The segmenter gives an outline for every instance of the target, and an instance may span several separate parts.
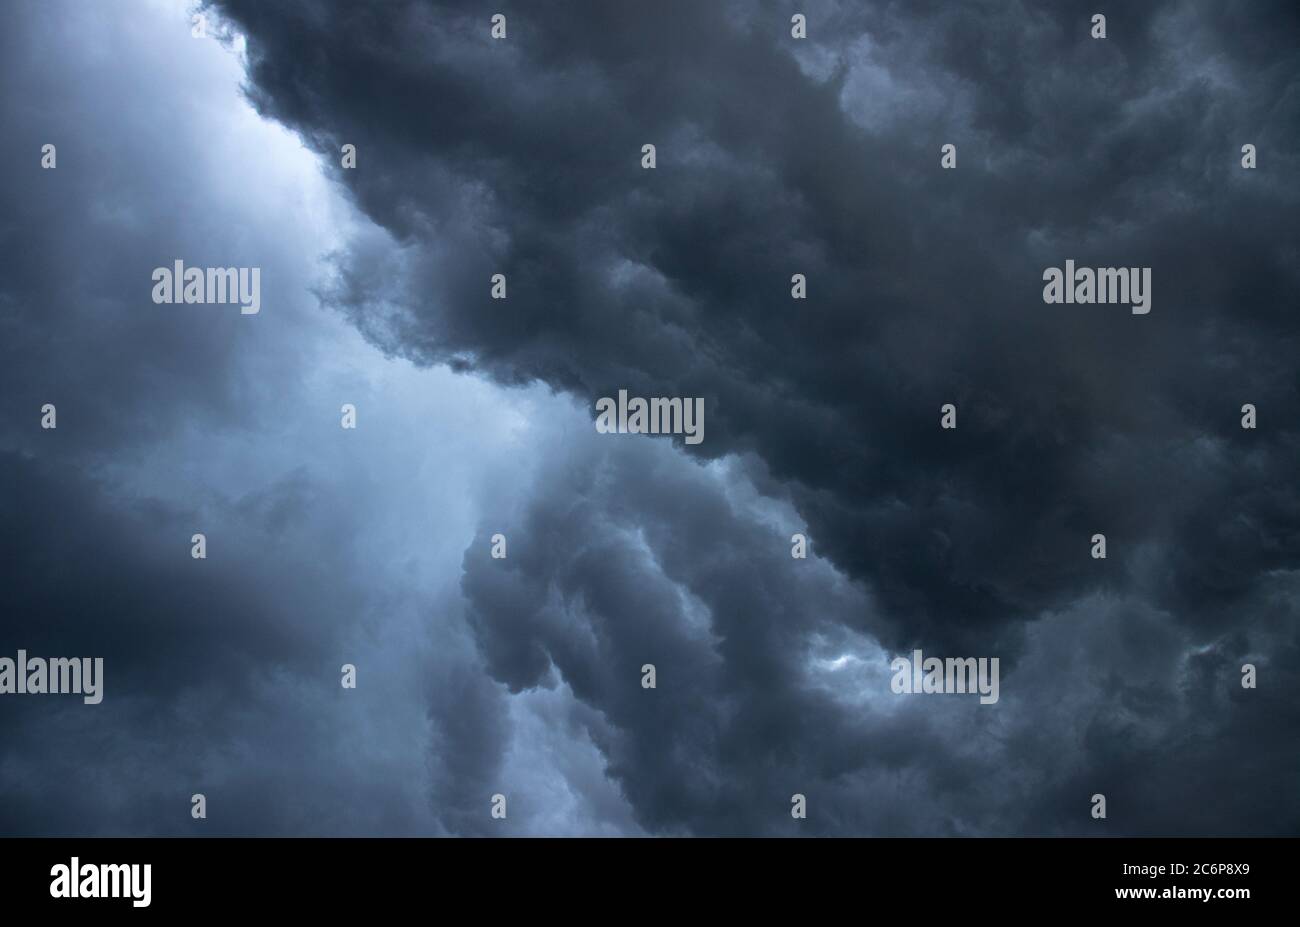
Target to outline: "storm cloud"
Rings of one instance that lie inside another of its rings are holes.
[[[138,22],[81,22],[134,52],[114,80],[90,48],[62,81],[33,48],[83,48],[80,32],[31,4],[6,11],[6,144],[3,453],[11,626],[31,646],[102,652],[130,704],[108,729],[115,805],[90,787],[64,816],[30,791],[0,819],[10,831],[185,832],[190,784],[207,777],[239,812],[211,823],[224,832],[755,834],[1294,833],[1300,588],[1299,223],[1300,17],[1293,4],[1145,3],[1107,12],[1107,38],[1090,38],[1092,7],[1081,3],[547,3],[506,8],[507,38],[490,37],[490,9],[471,3],[217,0],[203,9],[228,47],[190,40],[185,7],[142,6]],[[263,267],[263,312],[148,303],[148,272],[172,261]],[[623,389],[636,396],[703,396],[708,421],[704,443],[595,433],[592,406]],[[1001,701],[893,695],[889,659],[911,652],[1001,658]],[[1042,272],[1065,263],[1152,268],[1152,307],[1044,304]],[[1,783],[55,760],[37,741],[49,724],[77,743],[80,712],[11,707]],[[224,540],[196,579],[186,543],[195,523]],[[338,691],[337,664],[350,661],[381,690]],[[195,46],[212,58],[182,91],[157,77],[183,72]],[[203,771],[158,750],[180,731]],[[61,137],[58,171],[41,171],[35,151]],[[339,402],[359,402],[357,434],[337,428]],[[58,433],[41,433],[36,409],[59,401]],[[492,794],[510,797],[508,821],[488,817]],[[809,536],[809,559],[791,558],[792,533]],[[791,794],[808,796],[808,820],[791,819]],[[1088,815],[1095,792],[1108,795],[1108,820]],[[1241,688],[1242,664],[1258,665],[1259,688]],[[794,12],[807,14],[808,39],[790,37]],[[791,275],[807,276],[807,300],[791,299]],[[1258,407],[1259,428],[1241,428],[1242,404]],[[957,407],[958,428],[939,428],[943,404]],[[508,299],[491,298],[492,275],[508,277]],[[940,168],[942,145],[956,145],[957,169]],[[1089,555],[1094,533],[1107,535],[1107,559]],[[1240,167],[1244,143],[1258,148],[1258,168]]]

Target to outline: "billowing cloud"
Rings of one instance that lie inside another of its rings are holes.
[[[469,3],[215,2],[207,12],[238,36],[232,52],[192,44],[183,7],[159,7],[130,25],[91,10],[62,21],[33,4],[10,7],[4,32],[6,189],[2,443],[15,615],[24,641],[109,652],[129,694],[102,734],[113,772],[92,788],[67,769],[49,778],[63,811],[34,791],[5,813],[9,830],[186,831],[158,811],[205,771],[236,812],[213,826],[229,832],[818,834],[1295,833],[1300,808],[1279,785],[1294,780],[1300,540],[1296,170],[1300,88],[1294,5],[1168,2],[1108,13],[1108,38],[1094,41],[1085,4],[804,4],[810,38],[792,40],[784,4],[527,4],[508,10],[508,38],[491,39],[487,12]],[[149,303],[148,272],[173,259],[264,268],[263,313]],[[932,654],[1000,657],[1000,701],[893,695],[888,660],[917,646]],[[623,389],[640,396],[703,396],[704,443],[596,434],[591,403]],[[1066,262],[1152,268],[1151,313],[1115,305],[1045,305],[1042,271]],[[36,734],[55,722],[26,705],[8,710],[4,782],[56,763]],[[60,72],[40,48],[82,49],[82,30],[132,55],[71,54]],[[197,578],[184,541],[199,522],[221,541]],[[368,683],[344,701],[336,680],[342,653],[357,653]],[[62,743],[85,743],[80,712],[58,712]],[[337,428],[339,402],[358,401],[363,423],[354,436]],[[39,144],[62,139],[57,173],[39,170]],[[44,401],[59,402],[58,433],[35,426]],[[1108,821],[1088,817],[1093,792],[1109,795]],[[511,799],[507,822],[486,814],[496,792]],[[793,532],[812,539],[808,560],[790,558]],[[808,796],[808,820],[790,818],[791,794]],[[939,428],[942,404],[956,404],[958,428]],[[1242,404],[1258,407],[1259,428],[1240,428]],[[1259,688],[1240,687],[1245,662],[1258,666]],[[807,275],[807,300],[790,298],[794,273]],[[357,146],[357,169],[340,167],[341,145]],[[1258,147],[1257,169],[1239,166],[1244,143]],[[495,533],[508,537],[507,559],[488,555]],[[496,273],[507,275],[508,299],[490,298]],[[958,168],[940,168],[940,146],[952,143]],[[1089,556],[1096,532],[1108,538],[1107,559]]]

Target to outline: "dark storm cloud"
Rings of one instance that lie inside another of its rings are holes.
[[[1298,589],[1293,575],[1253,589],[1248,622],[1210,644],[1140,601],[1098,594],[1036,621],[1003,655],[1002,700],[988,707],[954,697],[931,701],[890,695],[886,655],[850,628],[876,618],[877,604],[823,563],[791,560],[785,538],[798,521],[725,486],[741,474],[686,467],[666,447],[590,435],[568,448],[546,449],[537,491],[524,511],[488,510],[484,522],[510,539],[507,559],[491,560],[486,532],[466,551],[464,586],[489,671],[516,692],[564,683],[597,713],[577,715],[645,829],[654,833],[872,835],[1286,833],[1295,828],[1296,803],[1282,793],[1262,807],[1250,783],[1285,780],[1300,771],[1300,761],[1286,734],[1300,722],[1288,696],[1298,684],[1292,605]],[[1119,811],[1106,824],[1089,820],[1087,798],[1100,790]],[[1267,685],[1249,693],[1239,685],[1241,663],[1256,661]],[[787,812],[792,794],[808,796],[808,822],[794,822]],[[643,664],[655,664],[658,685],[650,692],[639,685]]]
[[[1296,17],[1291,6],[1253,7],[1254,17],[1181,3],[1112,13],[1107,41],[1089,39],[1089,6],[905,4],[810,13],[812,38],[840,54],[825,81],[801,71],[784,9],[703,4],[531,4],[509,11],[510,40],[493,43],[478,7],[407,3],[368,13],[315,4],[221,3],[250,37],[252,96],[264,111],[304,133],[334,165],[340,143],[357,143],[365,169],[339,173],[368,213],[404,243],[400,259],[351,261],[339,300],[381,345],[424,362],[462,362],[511,383],[539,378],[592,400],[624,386],[634,393],[705,395],[711,420],[705,455],[751,447],[797,493],[821,550],[884,598],[894,645],[922,639],[961,647],[1094,586],[1101,571],[1085,554],[1092,531],[1106,530],[1121,551],[1146,542],[1178,544],[1165,603],[1183,608],[1211,562],[1240,558],[1218,590],[1230,598],[1262,571],[1296,562],[1299,521],[1262,491],[1294,462],[1295,378],[1295,192],[1284,179],[1297,163],[1285,140],[1299,118],[1293,50],[1270,36]],[[1153,266],[1155,311],[1144,319],[1110,307],[1044,307],[1040,271],[1065,259]],[[1175,491],[1198,467],[1189,446],[1202,438],[1258,460],[1263,469],[1225,466],[1206,496]],[[860,94],[914,92],[954,103],[855,119]],[[1242,548],[1204,531],[1226,505],[1259,528]],[[1248,400],[1267,410],[1268,428],[1243,437],[1237,409]],[[1242,141],[1259,144],[1268,162],[1248,176],[1237,165]],[[939,405],[952,400],[961,412],[957,434],[937,429]],[[489,300],[487,280],[496,271],[509,275],[509,302]],[[958,142],[960,169],[941,173],[938,147]],[[789,300],[790,273],[809,274],[808,302]],[[658,144],[658,170],[639,169],[641,143]],[[1110,564],[1104,580],[1124,584],[1123,565]]]
[[[319,370],[358,362],[310,302],[317,216],[286,195],[270,149],[244,143],[203,86],[187,19],[13,3],[4,7],[0,230],[0,470],[6,647],[107,655],[109,700],[90,715],[56,700],[3,702],[0,832],[190,833],[189,794],[210,793],[209,833],[1296,833],[1297,556],[1300,539],[1294,149],[1300,106],[1294,5],[1143,4],[1108,12],[1110,39],[1091,41],[1083,4],[808,4],[810,40],[792,42],[786,4],[522,4],[508,14],[510,40],[491,42],[482,4],[223,1],[217,5],[249,37],[249,98],[304,139],[339,185],[381,229],[348,241],[327,297],[384,352],[517,385],[536,380],[589,401],[612,393],[706,396],[706,442],[697,448],[598,435],[559,400],[523,406],[525,439],[498,439],[523,391],[480,393],[470,377],[391,382],[401,363],[332,380]],[[896,698],[889,693],[888,655],[914,645],[934,653],[1002,656],[1002,702]],[[265,265],[263,314],[149,303],[149,270],[180,256],[190,264]],[[1154,267],[1154,310],[1042,304],[1040,272],[1066,260]],[[364,442],[339,442],[338,384],[363,401]],[[213,552],[196,572],[186,541],[201,526]],[[1086,797],[1107,792],[1112,820],[1091,822]],[[814,557],[791,560],[789,534],[807,529]],[[360,662],[361,688],[337,688],[343,659]],[[36,428],[44,401],[59,403],[59,431]],[[44,142],[60,144],[58,173],[38,169]],[[1259,431],[1237,427],[1242,402],[1260,406]],[[959,405],[959,430],[938,430],[941,403]],[[939,170],[939,145],[958,144],[959,170]],[[1242,142],[1260,146],[1259,170],[1238,168]],[[488,299],[488,278],[508,274],[509,301]],[[1095,530],[1111,539],[1107,562],[1087,557]],[[359,169],[339,171],[339,145],[357,144]],[[486,815],[496,791],[510,796],[508,822]],[[793,272],[809,275],[809,300],[789,300]],[[417,404],[410,392],[448,390],[446,406]],[[791,793],[809,796],[809,820],[789,818]],[[1245,661],[1260,666],[1259,690],[1238,685]],[[508,560],[487,556],[495,532],[509,536]],[[658,145],[658,170],[639,169],[643,143]],[[657,664],[659,688],[640,688],[643,663]]]
[[[314,663],[324,656],[305,630],[323,610],[357,608],[357,602],[303,601],[302,590],[321,589],[326,578],[310,560],[299,565],[305,576],[286,578],[287,557],[271,566],[248,554],[282,533],[275,523],[286,514],[263,511],[243,520],[244,537],[223,535],[220,546],[235,542],[235,549],[215,550],[208,570],[195,570],[186,536],[176,539],[176,525],[201,521],[198,512],[177,512],[154,500],[141,501],[125,514],[106,511],[101,489],[73,468],[6,454],[0,462],[5,485],[20,490],[5,498],[3,552],[11,577],[5,588],[6,611],[27,621],[20,645],[34,654],[92,653],[104,657],[114,671],[116,691],[124,697],[148,695],[168,697],[190,677],[235,673],[255,641],[258,657],[273,663]],[[280,487],[274,505],[292,509],[303,504],[290,487]],[[115,615],[111,621],[85,622],[109,602]],[[23,614],[39,604],[39,622]]]
[[[780,530],[755,518],[744,503],[728,501],[716,477],[682,463],[663,446],[650,453],[631,440],[612,445],[585,435],[575,451],[554,450],[539,477],[546,487],[521,514],[487,513],[513,543],[503,561],[484,556],[490,539],[480,536],[465,554],[465,585],[489,671],[514,691],[554,685],[557,672],[580,702],[598,707],[599,714],[582,720],[645,829],[655,832],[728,834],[796,832],[787,810],[793,792],[816,795],[819,830],[869,830],[883,810],[863,791],[835,803],[823,798],[839,776],[865,777],[882,767],[916,762],[923,754],[926,725],[895,726],[844,707],[810,685],[806,670],[809,635],[834,634],[866,605],[860,593],[838,585],[830,569],[792,561]],[[641,688],[642,667],[656,666],[656,689]],[[916,827],[916,818],[905,815],[903,828]]]
[[[1297,375],[1295,130],[1300,121],[1295,5],[1140,4],[1109,12],[1107,40],[1088,37],[1093,7],[1083,4],[806,4],[810,39],[793,42],[787,5],[530,3],[508,8],[509,40],[491,41],[486,7],[459,3],[345,4],[219,2],[249,39],[251,99],[307,139],[359,203],[397,242],[344,255],[334,300],[385,351],[519,383],[537,379],[588,400],[615,393],[705,396],[709,425],[700,456],[750,451],[750,477],[797,506],[819,553],[865,585],[874,607],[834,609],[787,599],[788,531],[719,537],[701,516],[719,504],[704,492],[684,507],[663,498],[634,455],[619,454],[588,488],[543,486],[515,530],[510,567],[481,558],[490,524],[467,554],[465,586],[489,669],[515,691],[545,683],[552,668],[610,724],[597,739],[645,827],[713,832],[768,830],[752,803],[789,801],[782,761],[811,779],[873,775],[863,753],[916,759],[917,733],[848,719],[801,689],[805,638],[821,625],[868,632],[889,648],[1004,655],[1004,671],[1049,680],[1025,649],[1054,653],[1050,638],[1093,640],[1070,718],[1030,705],[1015,709],[1023,731],[1003,753],[947,767],[941,742],[921,775],[936,780],[889,812],[851,813],[819,827],[935,832],[1049,832],[1080,830],[1079,794],[1135,774],[1153,757],[1215,768],[1209,777],[1241,785],[1228,765],[1247,702],[1210,705],[1215,740],[1199,750],[1178,747],[1178,720],[1203,687],[1233,687],[1232,666],[1265,648],[1279,685],[1293,685],[1295,587],[1300,535]],[[1153,267],[1153,308],[1043,305],[1041,272],[1065,262]],[[1116,613],[1145,615],[1167,648],[1145,700],[1085,684],[1129,645],[1063,626]],[[979,776],[1047,762],[1034,799],[983,793]],[[1038,724],[1086,732],[1091,752],[1072,769],[1050,763]],[[680,680],[647,703],[627,681],[650,651]],[[1181,829],[1173,802],[1133,801],[1132,832]],[[712,644],[682,631],[683,588],[701,598]],[[1219,832],[1270,826],[1243,803],[1204,825]],[[1184,691],[1179,662],[1208,647],[1219,662]],[[1128,744],[1110,711],[1152,727],[1150,754]],[[1294,739],[1295,714],[1276,711],[1273,738]],[[359,170],[337,170],[341,144],[358,145]],[[1258,432],[1238,427],[1243,402],[1262,410]],[[958,405],[958,431],[938,429],[942,403]],[[1088,557],[1093,532],[1109,535],[1109,560]],[[793,272],[808,274],[809,300],[789,299]],[[958,170],[939,170],[939,147],[958,144]],[[1272,752],[1254,773],[1278,777],[1289,764]],[[509,301],[490,300],[488,279],[508,275]],[[1238,167],[1244,142],[1260,147],[1259,170]],[[658,169],[639,169],[640,145],[658,145]],[[819,717],[813,738],[794,718]]]
[[[285,799],[287,780],[262,782],[253,789],[231,787],[224,779],[265,777],[267,763],[244,769],[221,754],[249,744],[303,753],[313,749],[300,729],[267,730],[294,700],[276,678],[333,681],[341,628],[365,606],[358,591],[332,579],[303,544],[296,558],[281,548],[272,561],[263,553],[284,538],[278,522],[303,502],[290,487],[282,487],[272,505],[214,531],[212,557],[196,563],[175,526],[198,521],[197,512],[177,512],[152,499],[123,507],[112,491],[95,484],[76,468],[6,453],[0,456],[0,482],[8,489],[0,506],[0,553],[8,575],[0,605],[5,616],[5,656],[22,647],[33,657],[94,656],[104,659],[104,701],[91,709],[59,697],[13,697],[0,701],[0,724],[5,732],[6,800],[0,821],[2,833],[183,832],[191,793],[204,790],[225,806],[213,829],[222,834],[264,829],[277,820],[305,825],[291,809],[242,807],[252,799],[274,806]],[[305,785],[294,801],[314,791]]]

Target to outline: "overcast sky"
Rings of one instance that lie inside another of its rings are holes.
[[[186,0],[0,3],[0,555],[0,656],[103,656],[105,697],[0,695],[0,832],[10,834],[632,834],[757,835],[1294,834],[1300,832],[1300,244],[1300,9],[1292,2],[1002,3],[664,2],[552,3],[216,1],[200,40]],[[618,392],[705,399],[705,441],[596,433],[593,402]],[[918,648],[928,656],[999,657],[1001,699],[892,693],[890,659]],[[1152,268],[1151,310],[1043,303],[1043,272],[1065,263]],[[260,267],[262,310],[152,302],[153,268]],[[508,300],[490,299],[492,274],[508,275]],[[794,532],[811,539],[808,559],[790,557]],[[791,274],[806,274],[808,299],[791,300]],[[808,39],[791,38],[792,13],[807,14]],[[341,404],[357,406],[357,429],[340,428]],[[958,428],[940,429],[942,404],[957,406]],[[507,38],[490,38],[493,12],[507,15]],[[207,820],[190,817],[192,794],[207,796]],[[57,429],[41,429],[42,404],[57,406]],[[1107,13],[1107,38],[1089,36],[1096,11]],[[207,559],[191,558],[193,533],[207,535]],[[1241,428],[1242,404],[1257,406],[1258,428]],[[792,794],[807,796],[807,820],[791,817]],[[1107,559],[1090,556],[1094,533],[1107,535]],[[357,168],[341,168],[341,145],[356,145]],[[357,666],[356,689],[340,686],[342,664]]]

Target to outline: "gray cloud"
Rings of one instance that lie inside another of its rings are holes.
[[[1108,14],[1110,39],[1093,42],[1083,4],[807,4],[810,40],[792,42],[783,4],[530,4],[508,13],[510,40],[492,43],[483,11],[460,3],[220,2],[213,8],[247,39],[247,98],[274,128],[240,105],[230,55],[191,40],[181,6],[135,18],[13,4],[4,13],[5,222],[0,437],[12,645],[105,652],[118,699],[90,717],[57,704],[4,703],[6,832],[187,833],[190,791],[214,794],[211,833],[607,833],[771,834],[1295,833],[1300,810],[1281,785],[1295,779],[1297,566],[1296,193],[1297,58],[1291,5],[1156,3]],[[706,397],[708,437],[700,447],[594,434],[590,401],[617,391]],[[148,302],[148,271],[173,259],[264,267],[263,314]],[[1001,655],[1000,704],[890,694],[888,657],[918,645],[933,654]],[[1042,304],[1040,272],[1065,260],[1153,267],[1153,311]],[[196,574],[186,540],[204,525],[214,554]],[[354,694],[337,689],[338,664],[351,660],[364,680]],[[359,402],[361,430],[337,429],[339,402]],[[59,403],[58,432],[35,426],[43,401]],[[1087,797],[1107,792],[1111,819],[1090,821]],[[791,532],[812,537],[812,559],[789,558]],[[44,141],[60,144],[58,173],[37,167]],[[507,823],[485,814],[496,791],[511,797]],[[1237,167],[1242,142],[1259,145],[1259,170]],[[1260,407],[1258,431],[1237,427],[1242,402]],[[943,402],[958,404],[958,431],[937,428]],[[938,169],[942,143],[958,144],[959,170]],[[808,274],[809,300],[789,300],[793,272]],[[1094,531],[1108,534],[1108,560],[1087,556]],[[789,817],[791,793],[809,796],[808,821]],[[509,275],[509,300],[488,298],[495,272]],[[358,145],[358,170],[338,168],[342,143]],[[1237,683],[1245,661],[1261,668],[1257,691]],[[507,561],[487,556],[495,532],[509,536]],[[93,779],[64,756],[102,756]],[[644,142],[659,146],[655,172],[638,167]],[[639,687],[644,662],[657,664],[659,688]]]
[[[809,43],[791,42],[783,8],[688,4],[587,8],[538,3],[509,12],[510,40],[493,43],[480,13],[456,4],[406,4],[377,21],[321,3],[264,6],[228,0],[219,4],[250,37],[251,98],[332,161],[339,143],[355,142],[371,167],[339,175],[365,213],[390,232],[400,247],[344,254],[334,301],[385,351],[517,383],[539,380],[589,401],[623,387],[644,395],[705,395],[711,422],[703,456],[744,453],[752,480],[792,503],[825,558],[865,586],[874,605],[827,614],[721,567],[703,595],[689,570],[660,576],[649,564],[747,562],[766,577],[790,572],[778,537],[718,539],[695,522],[707,499],[680,510],[659,496],[631,454],[565,493],[549,484],[515,524],[526,553],[504,572],[478,559],[489,527],[467,554],[465,587],[490,671],[514,690],[542,684],[553,671],[618,729],[602,748],[647,828],[763,831],[744,781],[782,755],[815,765],[818,752],[786,717],[803,713],[797,645],[823,623],[873,635],[886,645],[1000,654],[1019,672],[1027,630],[1098,601],[1126,602],[1165,628],[1166,661],[1206,650],[1240,658],[1243,629],[1255,629],[1276,655],[1290,654],[1289,634],[1265,616],[1273,608],[1293,614],[1298,512],[1288,474],[1296,462],[1295,193],[1284,179],[1297,167],[1287,131],[1297,124],[1296,52],[1277,37],[1296,12],[1281,5],[1226,11],[1207,4],[1152,4],[1111,15],[1105,43],[1086,37],[1092,9],[1081,4],[811,6]],[[898,830],[1024,832],[1085,827],[1062,809],[1082,778],[1113,778],[1141,761],[1103,717],[1116,693],[1089,689],[1098,749],[1083,771],[1054,770],[1036,817],[1014,814],[1006,801],[960,825],[898,811]],[[1154,267],[1154,312],[1141,318],[1103,307],[1044,307],[1040,272],[1067,259]],[[673,721],[647,725],[627,674],[651,650],[691,682],[659,700]],[[1147,709],[1167,757],[1185,694],[1173,683],[1155,687]],[[682,586],[698,595],[714,642],[681,636]],[[972,787],[933,744],[924,768],[938,791]],[[816,741],[865,750],[869,722],[844,719]],[[1238,408],[1248,400],[1269,411],[1269,428],[1243,433]],[[1247,175],[1236,164],[1243,141],[1267,151],[1271,164]],[[1134,833],[1180,826],[1146,804]],[[956,434],[937,429],[938,406],[951,400],[961,412]],[[1112,556],[1099,564],[1086,554],[1093,531],[1108,533]],[[509,274],[509,302],[489,300],[487,279]],[[789,301],[789,274],[809,276],[807,303]],[[959,170],[938,170],[938,147],[958,143]],[[658,145],[657,171],[638,169],[642,143]],[[1118,644],[1095,655],[1097,673],[1118,657]],[[539,540],[573,536],[578,553]],[[1202,752],[1196,762],[1230,764],[1219,751]],[[747,615],[744,635],[731,629],[732,610]],[[990,754],[986,773],[1018,759]]]
[[[5,254],[0,470],[4,588],[3,653],[105,658],[105,701],[91,708],[55,696],[0,699],[0,831],[12,834],[445,833],[464,829],[449,809],[464,798],[463,778],[500,766],[503,747],[528,728],[505,712],[505,689],[487,677],[461,624],[457,564],[473,530],[478,496],[513,478],[509,457],[524,396],[508,404],[482,383],[384,360],[312,296],[329,278],[321,259],[358,224],[287,133],[256,118],[239,97],[237,60],[215,43],[192,40],[183,4],[141,8],[138,15],[21,3],[6,8],[3,114],[16,142],[5,146]],[[249,318],[225,306],[157,306],[150,301],[151,269],[177,258],[192,264],[250,264],[264,271],[263,311]],[[39,151],[47,140],[59,145],[56,171],[39,171]],[[338,428],[343,400],[359,407],[358,432]],[[208,560],[190,559],[190,535],[200,530],[208,537]],[[190,820],[192,793],[208,795],[210,820]],[[59,428],[40,430],[40,405],[57,404]],[[344,662],[358,666],[358,690],[338,687]]]
[[[835,63],[822,81],[799,67],[781,15],[696,4],[593,10],[535,4],[515,13],[510,41],[492,43],[480,16],[454,5],[411,4],[380,22],[336,22],[328,4],[221,4],[250,36],[252,96],[262,110],[303,133],[327,158],[350,140],[377,164],[345,177],[360,206],[404,245],[398,254],[345,256],[336,301],[384,348],[425,363],[451,362],[513,384],[538,379],[591,400],[616,389],[706,396],[713,418],[705,455],[753,448],[777,478],[793,486],[824,551],[888,602],[896,645],[923,638],[959,645],[1092,587],[1097,569],[1077,553],[1098,524],[1131,546],[1189,534],[1225,502],[1261,521],[1288,517],[1258,503],[1254,474],[1223,472],[1214,501],[1152,498],[1142,476],[1100,486],[1097,474],[1132,453],[1161,487],[1181,482],[1178,449],[1198,440],[1240,443],[1237,408],[1246,400],[1268,407],[1274,427],[1249,438],[1271,471],[1289,465],[1297,398],[1291,366],[1296,265],[1289,241],[1297,200],[1283,179],[1294,162],[1283,129],[1295,123],[1294,53],[1268,40],[1271,58],[1251,53],[1197,6],[1165,5],[1115,17],[1106,43],[1088,40],[1085,7],[914,7],[811,16]],[[1142,320],[1108,309],[1053,311],[1042,306],[1040,271],[1069,257],[1102,265],[1119,259],[1156,268],[1156,312]],[[1248,137],[1267,148],[1274,165],[1243,180],[1236,149]],[[877,85],[918,103],[873,119],[861,115]],[[1200,562],[1228,551],[1199,547],[1173,577],[1180,587],[1196,581]],[[963,430],[951,438],[934,428],[943,401],[963,409]],[[1276,555],[1294,563],[1295,524],[1275,524]],[[959,141],[960,171],[938,172],[938,145]],[[509,273],[509,303],[493,303],[486,282],[493,272]],[[809,274],[808,303],[788,300],[791,271]],[[640,144],[658,143],[660,168],[639,170]],[[435,116],[416,118],[412,96],[439,101]],[[1265,571],[1278,564],[1259,548],[1248,554]],[[1271,33],[1267,9],[1253,28]]]

